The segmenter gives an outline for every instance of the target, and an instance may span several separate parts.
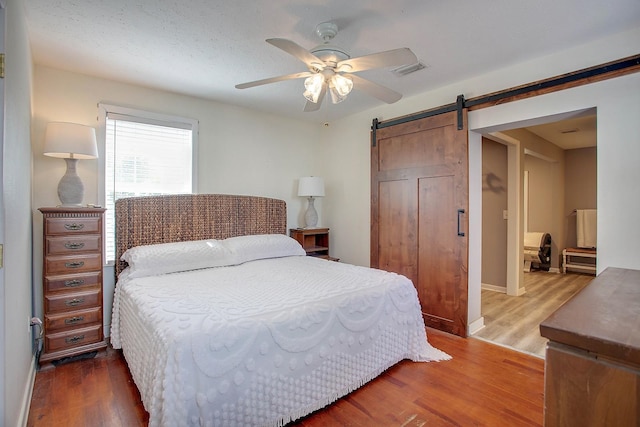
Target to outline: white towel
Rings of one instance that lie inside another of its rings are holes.
[[[580,248],[597,248],[597,209],[584,209],[582,210],[577,210],[576,230],[577,238],[577,246]]]

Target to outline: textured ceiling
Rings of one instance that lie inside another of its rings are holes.
[[[264,41],[272,37],[288,38],[309,49],[321,43],[315,32],[316,24],[326,21],[336,22],[340,30],[332,43],[357,56],[400,47],[409,47],[428,68],[400,78],[386,70],[367,71],[359,74],[409,97],[457,81],[637,27],[640,23],[640,1],[636,0],[466,0],[323,0],[248,0],[230,1],[192,0],[25,0],[25,6],[34,59],[37,64],[200,97],[302,119],[323,122],[381,105],[381,101],[354,90],[342,104],[325,103],[318,112],[303,113],[302,79],[242,90],[235,89],[235,84],[279,75],[307,71],[303,63]]]

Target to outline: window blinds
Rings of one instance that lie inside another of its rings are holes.
[[[105,194],[107,211],[105,216],[107,261],[113,261],[115,257],[115,201],[124,197],[193,193],[193,132],[191,123],[168,122],[108,112],[105,124],[106,129],[105,150]]]

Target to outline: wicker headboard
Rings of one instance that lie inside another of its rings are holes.
[[[149,196],[118,199],[115,204],[116,232],[116,277],[126,267],[126,263],[118,259],[129,248],[134,246],[192,240],[219,239],[243,235],[270,234],[286,234],[286,204],[283,200],[261,197],[217,194],[196,194],[190,195]]]

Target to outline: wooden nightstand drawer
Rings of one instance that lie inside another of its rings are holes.
[[[45,241],[45,255],[69,255],[79,253],[97,252],[101,250],[101,235],[79,235],[77,236],[65,236],[47,237]]]
[[[73,311],[86,308],[102,306],[101,289],[97,288],[92,290],[81,292],[76,292],[70,293],[64,292],[52,293],[45,296],[45,312],[49,313],[58,312]]]
[[[102,254],[97,253],[95,254],[90,254],[70,256],[49,256],[45,257],[44,270],[44,275],[67,274],[95,271],[102,269]]]
[[[100,306],[86,310],[74,311],[69,313],[53,314],[45,316],[45,329],[52,331],[65,329],[76,328],[101,321],[102,317],[102,310]]]
[[[49,218],[45,220],[45,229],[44,231],[46,235],[58,235],[81,234],[101,234],[101,217],[96,217],[92,218]]]
[[[98,342],[102,340],[102,325],[98,324],[90,327],[75,329],[69,331],[45,334],[45,350],[48,352],[52,352],[64,349],[76,347],[92,343]]]
[[[71,291],[98,285],[102,284],[102,271],[96,271],[88,273],[59,276],[44,276],[44,292],[47,293],[54,291],[66,290]]]

